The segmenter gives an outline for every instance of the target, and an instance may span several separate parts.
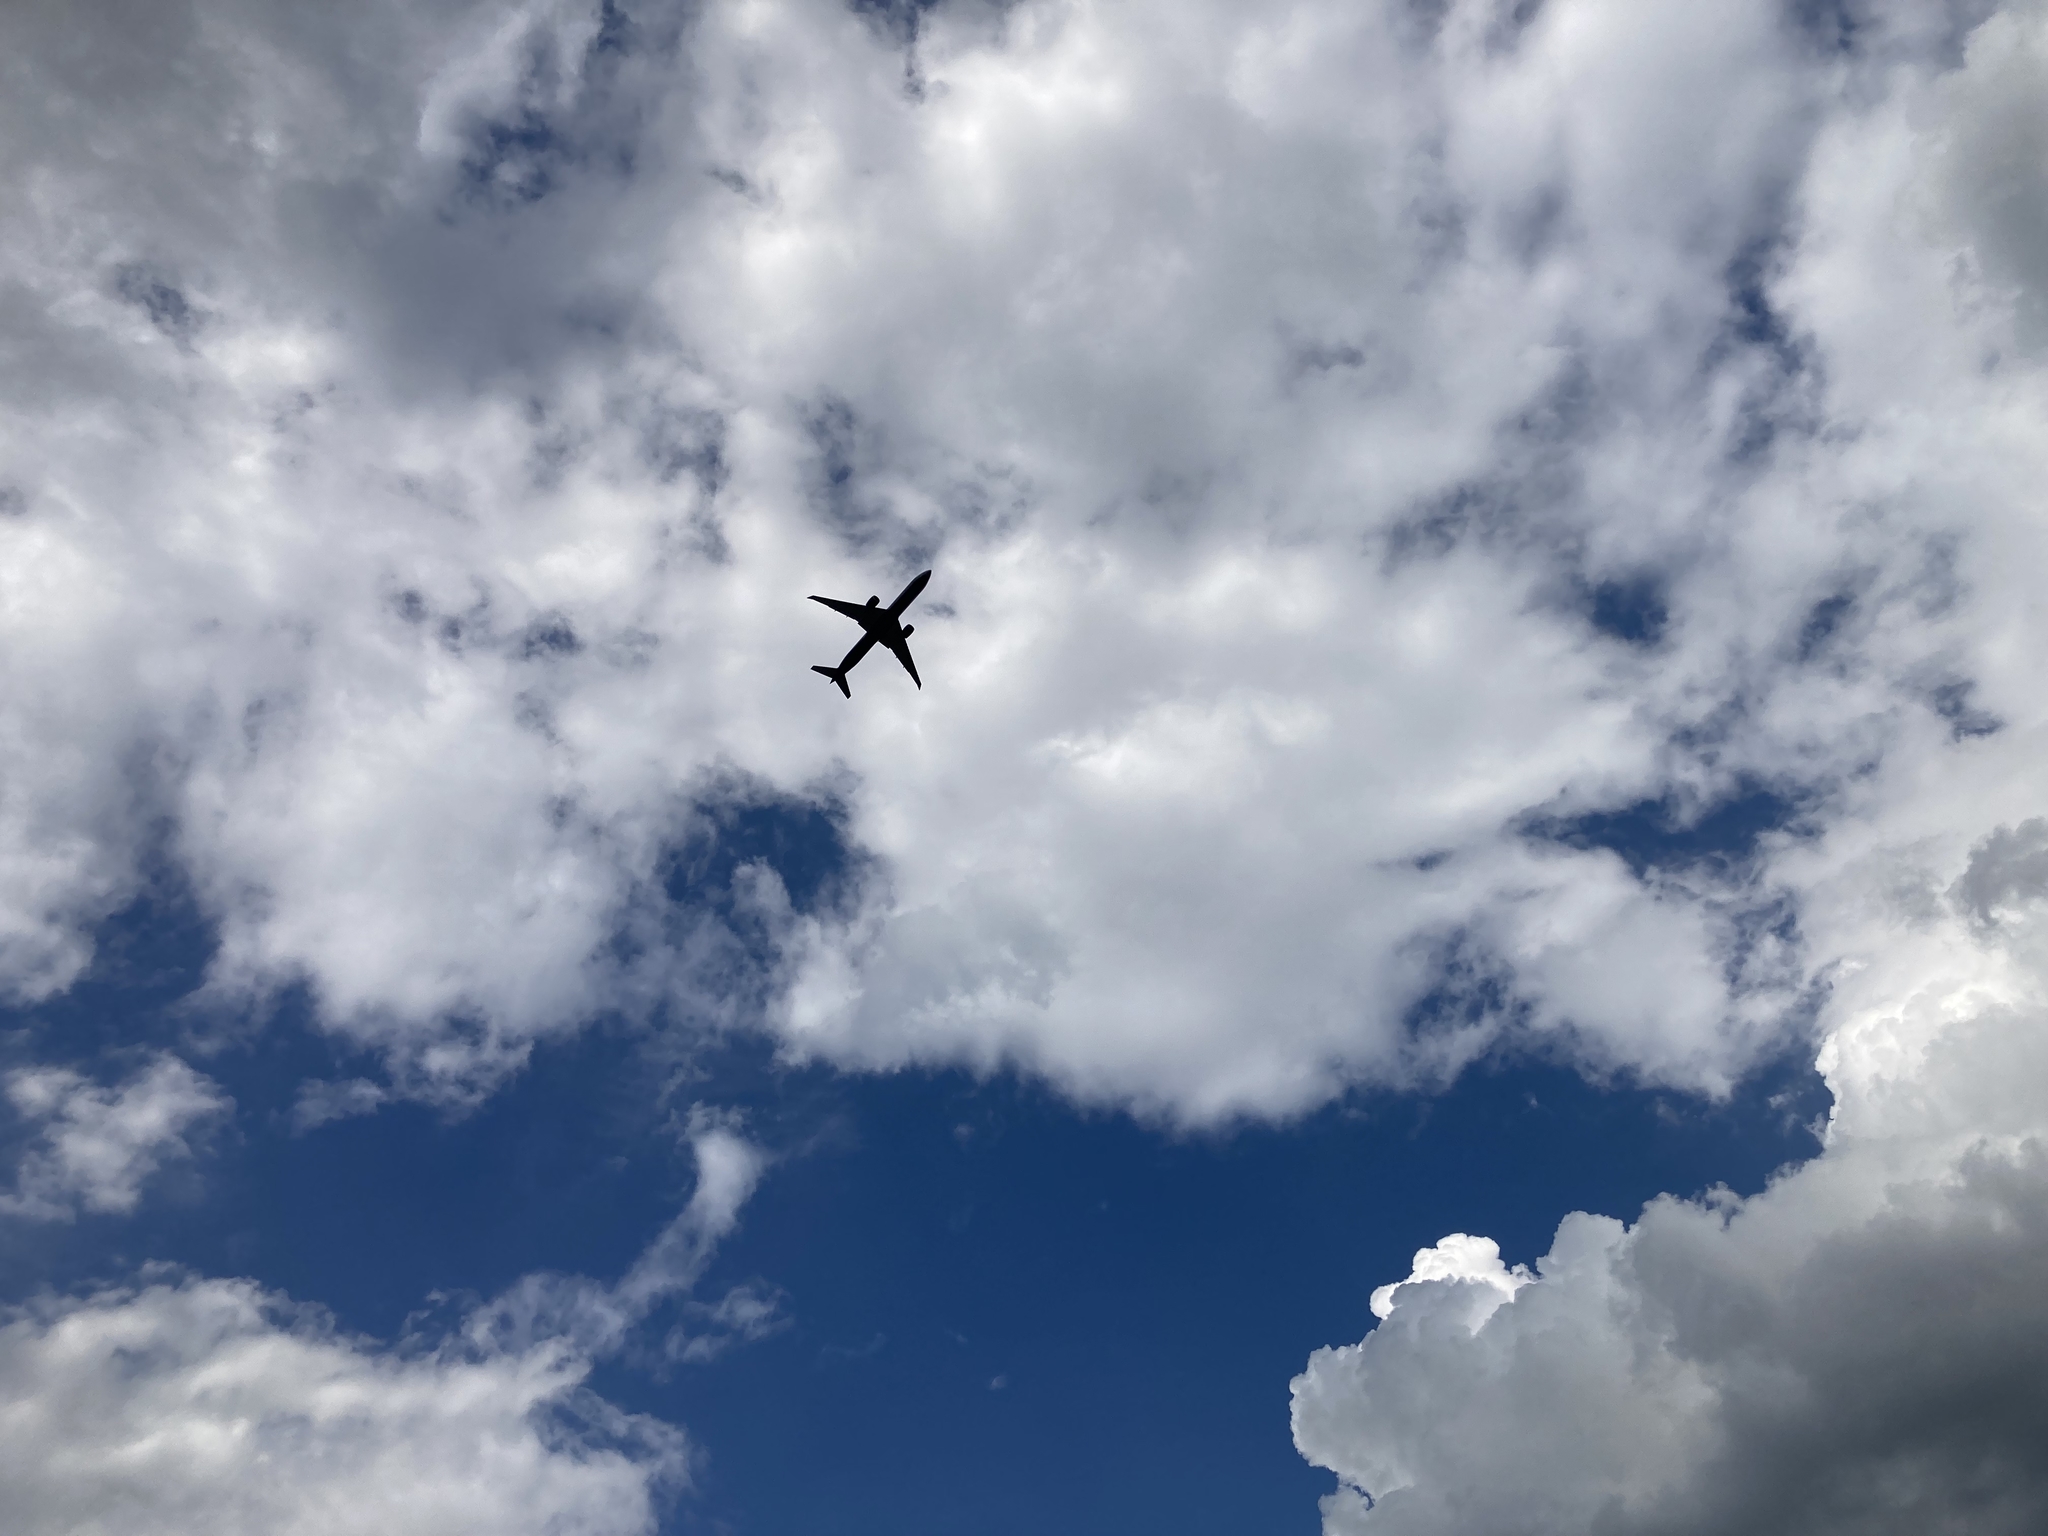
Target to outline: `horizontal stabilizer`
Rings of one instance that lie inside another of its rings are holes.
[[[850,690],[843,670],[820,665],[813,665],[812,670],[825,676],[834,683],[845,696],[850,699]]]

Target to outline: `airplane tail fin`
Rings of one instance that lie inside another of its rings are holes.
[[[850,699],[850,690],[843,670],[820,665],[812,666],[813,671],[822,674],[832,681],[846,697]]]

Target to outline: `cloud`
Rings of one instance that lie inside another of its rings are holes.
[[[685,1363],[702,1363],[716,1358],[738,1345],[760,1341],[789,1327],[791,1320],[785,1309],[786,1297],[779,1289],[757,1281],[734,1286],[716,1303],[687,1302],[684,1309],[692,1322],[707,1325],[695,1332],[686,1324],[674,1328],[664,1341],[663,1352],[668,1358]]]
[[[1370,1297],[1370,1311],[1383,1320],[1390,1316],[1404,1289],[1415,1285],[1450,1284],[1459,1288],[1456,1293],[1476,1308],[1467,1324],[1474,1333],[1498,1306],[1512,1299],[1516,1291],[1533,1280],[1524,1266],[1509,1269],[1501,1260],[1497,1243],[1490,1239],[1461,1233],[1447,1235],[1438,1244],[1417,1251],[1409,1279],[1377,1287]]]
[[[1872,761],[1921,759],[1919,738],[1988,731],[1992,657],[1974,648],[1977,615],[2010,611],[1988,544],[2021,527],[2038,451],[2001,434],[1964,487],[1976,531],[1953,523],[1875,395],[1855,349],[1886,324],[1868,315],[1841,326],[1820,289],[1844,248],[1927,282],[1949,253],[1832,201],[1867,125],[1771,7],[1716,14],[1553,5],[1517,32],[1506,9],[1460,5],[1418,46],[1374,13],[1303,8],[1173,32],[1178,50],[1140,49],[1136,13],[1031,11],[998,54],[929,34],[922,67],[949,92],[917,117],[946,148],[972,144],[976,250],[1000,251],[1032,304],[960,303],[946,389],[915,390],[891,373],[905,316],[872,295],[867,388],[839,391],[873,422],[847,459],[880,488],[939,443],[971,463],[1010,457],[1024,510],[950,566],[957,629],[988,636],[940,716],[920,706],[916,751],[891,752],[894,715],[867,710],[856,830],[892,873],[866,923],[813,933],[781,1027],[800,1049],[866,1065],[935,1058],[1022,1062],[1070,1089],[1197,1119],[1298,1109],[1359,1076],[1429,1081],[1504,1043],[1563,1049],[1589,1065],[1716,1092],[1798,1021],[1831,957],[1807,945],[1774,836],[1754,859],[1639,870],[1599,847],[1523,834],[1654,803],[1697,817],[1761,781],[1819,825],[1847,812]],[[947,302],[925,278],[965,236],[936,155],[905,170],[900,219],[942,206],[884,254],[927,316]],[[1855,89],[1874,88],[1881,62],[1928,58],[1908,16],[1876,28]],[[1980,389],[1951,374],[1927,431],[1971,433]],[[1953,307],[1913,291],[1914,324],[1954,339]],[[1191,166],[1242,195],[1212,205],[1185,193]],[[1616,615],[1631,592],[1654,593],[1654,628]],[[1918,174],[1911,148],[1881,165],[1896,185]],[[843,243],[805,271],[839,282]],[[818,216],[854,221],[825,181]],[[1838,416],[1827,385],[1853,367]]]
[[[519,1532],[643,1536],[689,1480],[696,1453],[681,1428],[619,1409],[582,1386],[594,1360],[622,1349],[632,1328],[665,1302],[682,1301],[688,1322],[672,1331],[663,1354],[682,1363],[698,1363],[785,1326],[779,1291],[744,1283],[709,1305],[687,1297],[768,1163],[727,1117],[700,1107],[687,1124],[699,1174],[690,1202],[616,1285],[557,1275],[529,1275],[439,1338],[417,1335],[396,1349],[338,1333],[324,1315],[246,1281],[145,1275],[143,1285],[75,1298],[45,1298],[0,1314],[0,1483],[9,1488],[9,1533],[277,1531],[315,1536],[345,1532]]]
[[[471,1360],[449,1351],[408,1356],[338,1333],[318,1315],[244,1281],[186,1279],[11,1309],[0,1331],[0,1480],[8,1489],[9,1530],[25,1535],[262,1531],[308,1536],[348,1533],[558,1533],[625,1536],[651,1534],[664,1494],[686,1482],[692,1453],[683,1433],[658,1421],[618,1411],[580,1386],[588,1364],[558,1345]]]
[[[19,1158],[13,1194],[0,1193],[0,1215],[71,1221],[79,1208],[98,1213],[129,1214],[136,1208],[144,1184],[167,1163],[192,1158],[203,1135],[231,1111],[234,1102],[214,1082],[171,1055],[162,1055],[115,1087],[101,1087],[69,1068],[20,1068],[6,1075],[5,1094],[20,1117],[39,1132]]]
[[[697,1185],[688,1204],[649,1245],[617,1283],[607,1284],[582,1276],[547,1273],[527,1274],[496,1299],[476,1309],[464,1323],[467,1336],[494,1349],[531,1349],[548,1340],[566,1340],[586,1356],[600,1356],[620,1350],[632,1329],[664,1304],[685,1297],[703,1273],[719,1243],[736,1227],[739,1211],[770,1162],[763,1150],[740,1135],[733,1119],[699,1105],[689,1116],[688,1135],[697,1166]],[[686,1327],[673,1330],[665,1348],[674,1358],[706,1360],[734,1344],[767,1336],[781,1326],[779,1294],[759,1286],[741,1285],[716,1304],[687,1304],[691,1317],[710,1321],[709,1332],[691,1336]]]
[[[1870,488],[1879,521],[1947,500],[1984,518],[1888,598],[1856,578],[1809,654],[1837,678],[1869,668],[1921,684],[1947,732],[1894,735],[1863,779],[1841,785],[1819,823],[1770,853],[1772,873],[1796,894],[1799,933],[1821,979],[1819,1064],[1835,1096],[1822,1154],[1745,1201],[1724,1191],[1652,1202],[1632,1224],[1581,1212],[1565,1218],[1533,1281],[1504,1294],[1497,1263],[1428,1266],[1374,1297],[1383,1321],[1357,1344],[1317,1351],[1293,1385],[1296,1444],[1341,1481],[1323,1506],[1326,1531],[2030,1531],[2048,1517],[2048,1488],[2033,1449],[2048,1418],[2040,1342],[2048,1333],[2037,1277],[2048,1267],[2048,1126],[2035,1085],[2048,1070],[2048,899],[2038,767],[2048,726],[2026,674],[2043,637],[2021,573],[2040,559],[2038,522],[2017,514],[2040,440],[2024,423],[2044,394],[2030,295],[1979,283],[2039,189],[2017,170],[1986,196],[1982,161],[1964,164],[1957,146],[2025,131],[2033,103],[2007,76],[2037,63],[2041,11],[2015,6],[1982,23],[1940,67],[1906,72],[1825,124],[1800,191],[1800,232],[1772,292],[1827,365],[1827,406],[1859,434],[1831,471]],[[1953,640],[1909,662],[1867,608],[1874,600],[1945,617]],[[1878,12],[1883,50],[1933,9]],[[1968,709],[1938,681],[1951,666],[1971,679]]]
[[[2007,290],[2017,303],[2023,339],[2038,352],[2048,341],[2048,262],[2042,254],[2048,231],[2048,173],[2039,150],[2048,137],[2048,110],[2041,97],[2041,83],[2048,74],[2048,42],[2038,5],[2018,5],[1987,18],[1968,40],[1964,70],[1946,84],[1938,200],[1948,216],[1970,232],[1970,251],[1992,283]]]
[[[1952,903],[1981,927],[1995,930],[2006,920],[2024,913],[2027,902],[2048,888],[2048,819],[2035,817],[2016,828],[2000,828],[1972,858],[1966,872],[1947,893]]]
[[[324,1024],[382,1055],[389,1093],[469,1103],[523,1066],[533,1042],[607,1012],[774,1030],[789,1054],[857,1066],[1013,1063],[1076,1094],[1190,1122],[1298,1112],[1361,1080],[1434,1084],[1486,1051],[1526,1048],[1713,1094],[1804,1026],[1827,954],[1802,925],[1783,827],[1719,858],[1644,866],[1569,830],[1654,805],[1696,819],[1761,785],[1822,829],[1966,742],[2016,741],[2033,712],[2008,622],[2040,470],[2017,238],[2031,182],[1952,175],[1974,143],[2022,143],[2036,20],[2015,11],[1967,39],[1944,9],[1876,7],[1833,55],[1774,4],[1602,6],[936,7],[921,17],[908,81],[901,39],[824,0],[741,7],[368,7],[322,25],[260,0],[194,0],[111,34],[95,72],[68,67],[50,12],[10,12],[10,53],[53,60],[0,107],[11,182],[40,187],[5,242],[7,519],[0,966],[23,997],[65,986],[88,958],[90,926],[134,889],[145,832],[166,827],[220,936],[209,995],[231,1007],[304,982]],[[732,787],[841,816],[850,875],[834,903],[780,905],[765,867],[705,889],[670,882],[674,851],[731,804]],[[803,592],[868,592],[931,563],[925,694],[873,675],[845,707],[806,668],[845,640]]]
[[[339,1081],[310,1080],[302,1084],[293,1106],[291,1118],[293,1130],[299,1134],[334,1121],[375,1112],[389,1097],[388,1091],[367,1079],[357,1078]]]
[[[2048,873],[2014,879],[2015,852],[2040,830],[1999,828],[1974,848],[1943,909],[1931,914],[1893,896],[1890,929],[1868,922],[1872,951],[1837,984],[1824,1063],[1837,1098],[1823,1154],[1746,1201],[1719,1190],[1698,1201],[1661,1196],[1632,1224],[1580,1213],[1566,1218],[1535,1276],[1507,1276],[1491,1243],[1460,1236],[1422,1253],[1408,1282],[1373,1293],[1380,1324],[1360,1344],[1317,1351],[1294,1385],[1294,1435],[1304,1454],[1343,1479],[1324,1507],[1326,1531],[1788,1531],[2035,1530],[2048,1515],[2048,1483],[2035,1450],[2048,1415],[2048,1303],[2037,1280],[2048,1265],[2048,1126],[2036,1086],[2048,1071]],[[1973,896],[1997,887],[2008,904],[1986,925]],[[1873,871],[1862,859],[1842,872],[1862,882]]]

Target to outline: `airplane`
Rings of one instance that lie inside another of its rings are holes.
[[[880,608],[878,596],[871,596],[865,605],[814,595],[808,598],[856,620],[865,632],[837,667],[813,666],[812,670],[828,677],[847,698],[851,697],[846,675],[878,642],[895,655],[921,691],[921,683],[907,643],[915,625],[900,625],[900,616],[924,588],[933,573],[929,569],[913,579],[887,608]]]

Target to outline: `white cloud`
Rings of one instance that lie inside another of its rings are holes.
[[[1801,455],[1863,494],[1870,528],[1921,521],[1926,564],[1914,579],[1851,577],[1859,622],[1819,641],[1833,686],[1862,673],[1925,689],[1951,727],[1945,737],[1883,721],[1866,772],[1842,784],[1812,837],[1776,848],[1771,870],[1797,897],[1798,926],[1825,986],[1819,1063],[1836,1097],[1823,1153],[1752,1198],[1658,1199],[1632,1224],[1580,1213],[1564,1220],[1534,1282],[1512,1293],[1456,1275],[1386,1291],[1386,1319],[1359,1344],[1317,1352],[1294,1385],[1297,1445],[1343,1480],[1323,1509],[1327,1531],[2031,1532],[2048,1517],[2048,1485],[2039,1466],[2048,1262],[2048,1122],[2037,1086],[2048,1074],[2048,838],[2038,766],[2048,742],[2036,679],[2043,638],[2032,582],[2043,556],[2038,504],[2042,353],[2028,316],[2035,298],[1978,281],[1999,264],[2002,233],[2044,195],[2018,166],[2001,173],[1959,147],[2026,133],[2038,94],[2013,89],[2010,71],[2040,67],[2041,11],[2015,6],[1970,34],[1949,74],[1900,73],[1825,124],[1801,189],[1802,231],[1775,291],[1828,363],[1828,399],[1854,437]],[[1913,659],[1895,642],[1933,613],[1950,639]],[[1824,699],[1808,686],[1765,708],[1775,731]],[[1824,710],[1829,728],[1855,740],[1853,723]]]
[[[310,1080],[302,1084],[292,1110],[292,1124],[295,1132],[303,1133],[333,1121],[375,1112],[389,1097],[387,1090],[366,1079],[358,1078],[338,1081]]]
[[[1579,1213],[1565,1219],[1534,1283],[1507,1284],[1495,1252],[1419,1262],[1411,1281],[1372,1298],[1383,1322],[1358,1345],[1318,1351],[1294,1386],[1296,1444],[1346,1484],[1324,1504],[1327,1532],[1658,1530],[1675,1532],[2034,1531],[2048,1515],[2048,1480],[2038,1458],[2048,1344],[2048,1127],[2038,1087],[2048,1074],[2048,879],[2034,870],[2020,899],[1987,928],[1971,899],[1989,885],[2019,897],[2011,850],[2048,838],[2039,820],[1986,839],[1961,875],[1953,908],[1925,910],[1913,884],[1873,888],[1867,860],[1843,871],[1893,923],[1866,927],[1874,947],[1837,985],[1826,1064],[1837,1102],[1824,1153],[1746,1201],[1722,1191],[1697,1202],[1661,1197],[1632,1225]],[[1939,879],[1940,864],[1909,856],[1895,871]]]
[[[685,1363],[702,1363],[716,1358],[739,1345],[767,1338],[790,1326],[791,1318],[785,1310],[786,1297],[779,1289],[757,1281],[737,1284],[715,1303],[686,1302],[685,1309],[690,1321],[673,1328],[662,1345],[666,1357]]]
[[[701,1276],[719,1242],[735,1228],[739,1211],[768,1165],[767,1154],[740,1135],[732,1119],[700,1106],[690,1116],[689,1137],[699,1176],[690,1201],[615,1283],[607,1284],[582,1276],[546,1272],[530,1274],[472,1314],[464,1326],[469,1337],[492,1348],[530,1349],[549,1339],[567,1340],[585,1355],[598,1356],[619,1350],[632,1329],[665,1303],[685,1297]],[[666,1347],[680,1359],[708,1359],[734,1342],[767,1336],[776,1326],[777,1297],[759,1286],[740,1286],[714,1305],[695,1304],[692,1316],[709,1319],[712,1327],[699,1338],[677,1330]]]
[[[1517,1035],[1559,1042],[1591,1067],[1718,1092],[1782,1034],[1829,955],[1805,941],[1782,863],[1633,872],[1608,853],[1529,839],[1527,824],[1649,800],[1693,813],[1748,782],[1794,790],[1823,827],[1947,751],[1952,721],[2032,718],[2010,619],[2041,461],[2032,359],[1975,367],[2011,326],[2014,258],[1953,259],[2006,238],[2009,187],[1941,176],[1936,113],[1957,145],[2023,140],[2031,20],[2003,17],[1949,76],[1942,18],[1904,3],[1866,17],[1856,57],[1821,58],[1776,5],[1452,5],[1433,29],[1409,6],[939,7],[919,22],[914,92],[885,33],[826,0],[636,13],[626,39],[585,6],[364,8],[322,25],[257,0],[197,0],[112,39],[94,73],[71,70],[45,12],[9,13],[11,55],[53,59],[1,107],[11,182],[37,188],[7,229],[6,556],[0,964],[25,996],[75,975],[90,923],[131,889],[141,829],[160,805],[223,941],[211,985],[225,999],[306,980],[327,1024],[384,1053],[393,1092],[464,1101],[520,1068],[534,1038],[671,998],[709,1024],[765,1020],[794,1052],[855,1064],[1014,1061],[1079,1093],[1194,1121],[1302,1109],[1358,1078],[1427,1082]],[[779,907],[757,868],[712,911],[662,909],[663,863],[703,799],[736,782],[781,795],[840,794],[867,874],[852,912]],[[930,560],[924,694],[875,672],[846,706],[805,669],[846,638],[804,592],[874,590]],[[1664,617],[1631,641],[1588,622],[1601,594],[1643,584]]]
[[[399,1350],[339,1334],[322,1314],[245,1281],[180,1278],[73,1299],[47,1298],[0,1313],[0,1485],[8,1489],[8,1535],[154,1533],[516,1533],[633,1536],[652,1532],[667,1497],[687,1487],[696,1453],[681,1428],[620,1410],[582,1386],[594,1359],[620,1351],[633,1328],[666,1302],[680,1301],[690,1324],[672,1330],[663,1352],[684,1363],[703,1361],[783,1327],[780,1293],[757,1282],[736,1286],[714,1304],[688,1298],[768,1162],[727,1115],[699,1107],[687,1121],[698,1177],[690,1202],[615,1285],[556,1275],[530,1275],[440,1339],[412,1338]]]
[[[507,1534],[637,1536],[653,1532],[662,1489],[686,1482],[692,1450],[680,1430],[616,1410],[579,1386],[588,1365],[557,1343],[480,1359],[395,1353],[336,1332],[319,1317],[243,1281],[187,1280],[14,1309],[0,1325],[0,1481],[8,1490],[8,1530],[21,1536],[268,1532],[283,1536]]]
[[[0,1193],[0,1215],[69,1220],[78,1210],[122,1214],[134,1211],[146,1181],[167,1163],[190,1158],[204,1135],[233,1108],[232,1100],[210,1079],[177,1058],[164,1054],[114,1087],[101,1087],[69,1068],[20,1068],[6,1075],[5,1095],[18,1115],[37,1132],[21,1154],[13,1193]]]

